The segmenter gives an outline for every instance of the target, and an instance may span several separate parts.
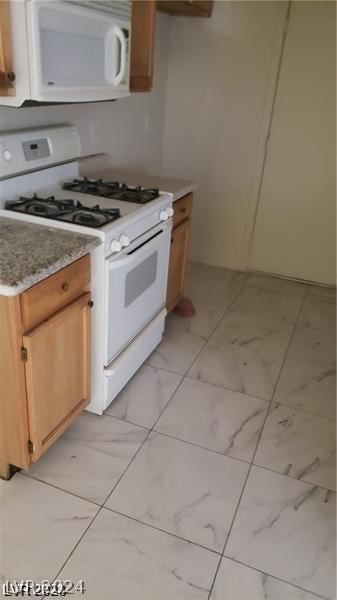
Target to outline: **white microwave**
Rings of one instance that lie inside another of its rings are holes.
[[[131,0],[11,0],[10,7],[13,60],[13,70],[15,74],[14,95],[0,97],[0,104],[18,106],[32,101],[43,102],[88,102],[114,99],[129,95],[130,44],[131,28]]]

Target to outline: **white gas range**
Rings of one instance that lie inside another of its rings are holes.
[[[0,194],[0,213],[15,218],[101,237],[102,243],[91,255],[92,284],[91,288],[94,304],[92,314],[92,398],[87,410],[101,414],[145,360],[161,340],[166,316],[165,301],[173,209],[171,195],[157,190],[130,189],[116,182],[85,180],[79,177],[79,165],[77,159],[80,154],[80,144],[77,131],[74,127],[65,126],[38,130],[29,130],[0,134],[0,165],[1,169]]]

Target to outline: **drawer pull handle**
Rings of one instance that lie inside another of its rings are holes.
[[[180,211],[183,213],[187,212],[186,211],[186,207],[182,207],[181,209],[180,207]]]
[[[66,282],[62,284],[62,290],[66,292],[69,290],[69,283]]]

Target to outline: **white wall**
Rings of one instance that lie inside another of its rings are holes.
[[[167,68],[168,46],[168,38],[170,19],[167,15],[158,15],[157,24],[155,63],[155,83],[151,93],[139,94],[113,102],[41,107],[14,108],[0,107],[0,131],[63,123],[71,123],[79,128],[83,155],[98,152],[107,152],[110,156],[110,163],[116,166],[131,166],[141,170],[154,172],[159,170],[161,160]],[[148,130],[146,130],[146,120],[148,116]],[[96,130],[95,136],[92,130]]]
[[[192,232],[191,253],[192,259],[225,267],[244,269],[242,249],[247,240],[246,223],[250,209],[252,190],[256,175],[256,161],[261,142],[261,129],[264,123],[265,103],[270,93],[270,80],[275,64],[275,55],[280,53],[280,33],[287,6],[287,2],[266,2],[260,1],[226,2],[214,1],[214,9],[211,19],[171,18],[168,75],[165,120],[162,174],[196,180],[200,185],[195,197]]]

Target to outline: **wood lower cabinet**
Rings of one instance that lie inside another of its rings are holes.
[[[0,297],[0,476],[8,479],[15,468],[27,468],[39,458],[83,410],[90,400],[90,294],[86,283],[90,278],[90,257],[87,255],[18,296],[10,297]],[[39,324],[39,311],[33,310],[35,326],[30,329],[25,326],[23,307],[28,295],[39,296],[42,287],[45,294],[45,304],[41,303]],[[77,297],[64,304],[63,290],[65,296],[70,290],[63,282],[72,282],[77,291]],[[75,272],[80,272],[82,285],[76,287]],[[53,314],[46,314],[46,306],[53,307]]]
[[[178,303],[183,295],[186,270],[188,255],[190,234],[192,205],[192,194],[188,194],[174,203],[174,212],[173,227],[171,235],[171,244],[168,277],[166,303],[167,312],[170,312]]]

